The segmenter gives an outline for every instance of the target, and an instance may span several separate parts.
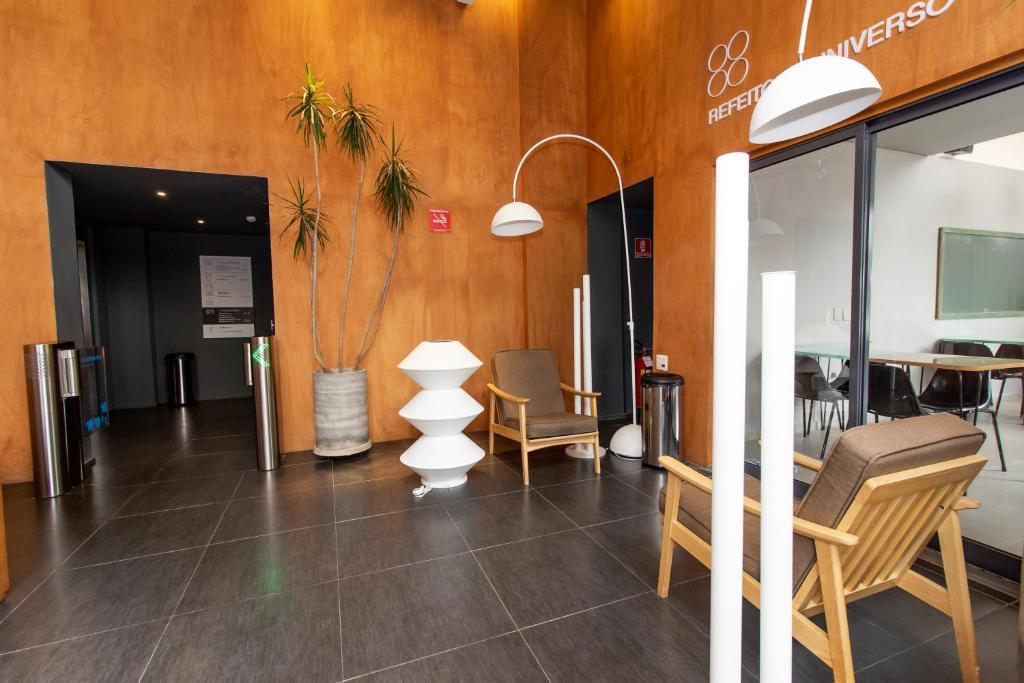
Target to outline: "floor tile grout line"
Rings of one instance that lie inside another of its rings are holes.
[[[559,507],[544,495],[540,489],[534,489],[538,496],[545,502],[560,513],[570,524],[573,529],[580,529],[580,525]]]
[[[517,629],[517,633],[524,644],[527,648],[537,665],[540,669],[548,683],[552,683],[551,677],[541,663],[535,652],[523,633],[521,629]]]
[[[116,520],[131,519],[141,517],[151,516],[164,513],[173,512],[217,505],[227,504],[231,502],[230,499],[226,500],[218,500],[176,507],[122,515],[116,515],[110,518],[110,521]]]
[[[538,490],[538,494],[550,505],[556,509],[580,531],[599,548],[617,563],[624,568],[639,581],[641,585],[648,587],[648,584],[615,555],[590,535],[586,532],[586,527],[580,525],[573,520],[563,511],[559,508]],[[592,527],[597,525],[588,525]]]
[[[352,681],[376,674],[405,666],[410,664],[446,654],[493,640],[518,633],[514,628],[506,632],[446,649],[441,651],[425,655],[381,668],[359,674],[349,678],[343,678],[342,682]]]
[[[157,618],[115,627],[104,629],[97,631],[71,636],[52,641],[37,644],[2,652],[0,652],[0,658],[28,651],[68,642],[92,637],[122,630],[144,626],[149,624],[158,623],[170,617],[160,617]]]
[[[9,618],[46,583],[59,571],[60,571],[72,556],[76,553],[90,540],[106,526],[113,517],[107,517],[102,519],[96,529],[91,533],[48,573],[26,596],[5,615],[0,620],[1,625]],[[126,501],[119,506],[115,512],[120,511],[135,494],[132,494]]]
[[[656,497],[651,495],[637,486],[623,479],[620,475],[625,473],[619,473],[608,475],[610,476],[626,486],[631,488],[634,490],[639,492],[645,496],[654,500],[659,499]],[[636,470],[636,472],[642,472],[645,470],[641,469],[642,470]]]
[[[677,608],[668,600],[668,596],[661,598],[657,596],[665,602],[667,606],[671,609],[699,632],[710,638],[710,631],[700,624],[681,610]],[[674,584],[670,584],[669,589],[670,593],[672,588],[686,584],[706,577],[706,575]]]
[[[499,603],[505,611],[516,632],[520,631],[518,624],[494,585],[492,580],[472,550],[468,551],[479,570],[487,581]],[[523,640],[535,662],[545,676],[546,680],[550,683],[551,679],[528,643],[523,637]],[[444,508],[445,511],[466,547],[469,548],[468,542],[464,536],[448,510]]]
[[[243,603],[284,595],[288,593],[314,588],[332,583],[337,583],[339,579],[328,579],[330,580],[292,586],[287,589],[264,594],[254,595],[230,601],[217,603],[194,609],[178,612],[174,614],[90,632],[46,642],[6,652],[0,652],[0,657],[16,652],[29,649],[33,649],[67,641],[94,636],[109,632],[162,621],[207,611],[229,607]]]
[[[217,523],[214,527],[201,554],[186,583],[163,629],[154,646],[138,679],[139,683],[143,680],[162,642],[164,637],[180,606],[182,601],[187,593],[192,581],[197,573],[210,546],[210,543],[215,536],[226,514],[229,505],[225,505],[222,511]],[[241,484],[242,479],[240,478],[236,485],[234,493]]]
[[[627,565],[615,554],[587,532],[587,528],[581,528],[580,531],[616,562],[625,569],[644,586],[654,591],[655,587],[651,586],[631,568]]]
[[[518,630],[518,625],[505,603],[496,589],[490,577],[470,547],[468,542],[449,511],[445,507],[445,512],[453,526],[456,530],[477,567],[484,576],[503,609],[510,620],[515,630]]]
[[[640,592],[586,608],[573,612],[518,628],[518,632],[527,631],[548,624],[609,606],[621,602],[648,595],[654,594],[654,590],[646,589]]]
[[[122,563],[155,557],[204,548],[210,544],[199,544],[195,545],[139,555],[134,555],[116,559],[75,566],[68,566],[63,570],[70,572]]]
[[[336,478],[335,473],[336,467],[332,460],[331,470],[332,486],[331,494],[332,510],[332,522],[331,531],[334,542],[335,554],[335,574],[338,580],[336,591],[336,601],[338,616],[338,630],[340,663],[342,680],[344,680],[344,646],[343,617],[341,607],[341,596],[340,587],[341,579],[340,556],[340,549],[338,540],[337,513]]]

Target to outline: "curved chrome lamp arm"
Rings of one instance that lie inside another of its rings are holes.
[[[625,257],[628,299],[628,318],[627,325],[629,337],[629,345],[627,349],[627,364],[630,369],[631,383],[629,391],[632,420],[632,424],[637,424],[636,417],[636,370],[633,356],[635,343],[634,334],[634,323],[632,297],[631,272],[626,215],[623,186],[620,171],[615,161],[606,149],[592,139],[576,134],[555,134],[539,141],[529,148],[520,161],[514,175],[512,191],[512,200],[516,202],[516,194],[520,173],[526,160],[540,147],[554,140],[567,139],[577,140],[591,145],[600,151],[608,160],[614,169],[618,184],[622,217],[623,235],[623,242]]]

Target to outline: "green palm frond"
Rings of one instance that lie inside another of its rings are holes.
[[[415,203],[418,197],[428,196],[419,186],[415,171],[404,157],[405,152],[401,142],[397,142],[393,126],[391,140],[377,176],[375,184],[375,194],[377,206],[393,229],[401,231],[405,219],[414,211]],[[382,140],[382,144],[388,144]]]
[[[302,88],[284,98],[291,106],[286,115],[286,119],[296,119],[296,132],[300,134],[306,147],[313,143],[317,149],[322,149],[326,142],[326,127],[335,106],[335,99],[323,89],[324,81],[316,76],[310,64],[306,63],[304,67],[304,82]]]
[[[296,232],[293,250],[293,257],[297,259],[305,253],[315,231],[319,246],[323,247],[330,238],[324,228],[329,221],[329,217],[321,211],[319,215],[319,224],[317,220],[317,211],[314,198],[305,192],[301,178],[293,181],[290,177],[288,181],[290,186],[292,197],[276,196],[283,201],[288,213],[289,220],[279,236],[283,237],[294,227]]]
[[[379,119],[378,111],[374,106],[357,104],[350,84],[346,84],[344,92],[345,102],[340,108],[333,110],[331,119],[337,138],[339,150],[348,156],[354,162],[365,162],[375,145],[375,139],[380,137],[377,130]]]

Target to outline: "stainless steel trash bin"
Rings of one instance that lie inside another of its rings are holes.
[[[194,402],[194,388],[193,375],[194,353],[173,353],[166,355],[165,360],[167,367],[168,402],[174,406],[184,406]]]
[[[658,458],[663,455],[680,458],[680,423],[681,389],[684,382],[683,377],[677,374],[656,372],[643,375],[641,379],[643,398],[643,418],[642,422],[643,442],[643,464],[659,468]]]

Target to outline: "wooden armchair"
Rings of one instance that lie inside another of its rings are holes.
[[[978,502],[961,496],[988,460],[976,454],[984,439],[984,433],[963,420],[945,413],[858,427],[844,433],[825,462],[796,453],[795,463],[818,472],[814,482],[795,512],[793,554],[793,637],[833,670],[835,682],[855,680],[847,615],[847,603],[897,586],[951,617],[964,681],[980,681],[958,511],[980,507]],[[674,544],[678,544],[706,566],[711,567],[710,506],[711,480],[673,458],[659,458],[669,475],[662,503],[665,511],[658,590],[662,598],[668,594]],[[748,476],[745,487],[743,598],[759,607],[760,517],[760,481]],[[913,563],[933,534],[939,535],[946,588],[912,570]],[[827,630],[807,618],[823,611]]]
[[[600,458],[598,426],[596,416],[599,393],[578,391],[559,381],[557,364],[553,351],[546,349],[500,351],[492,359],[493,382],[487,385],[490,391],[489,412],[489,453],[494,453],[494,435],[499,434],[520,444],[524,485],[529,485],[528,453],[545,447],[580,443],[591,445],[594,450],[594,472],[600,474]],[[590,402],[590,415],[578,415],[565,410],[563,393],[578,395]]]

